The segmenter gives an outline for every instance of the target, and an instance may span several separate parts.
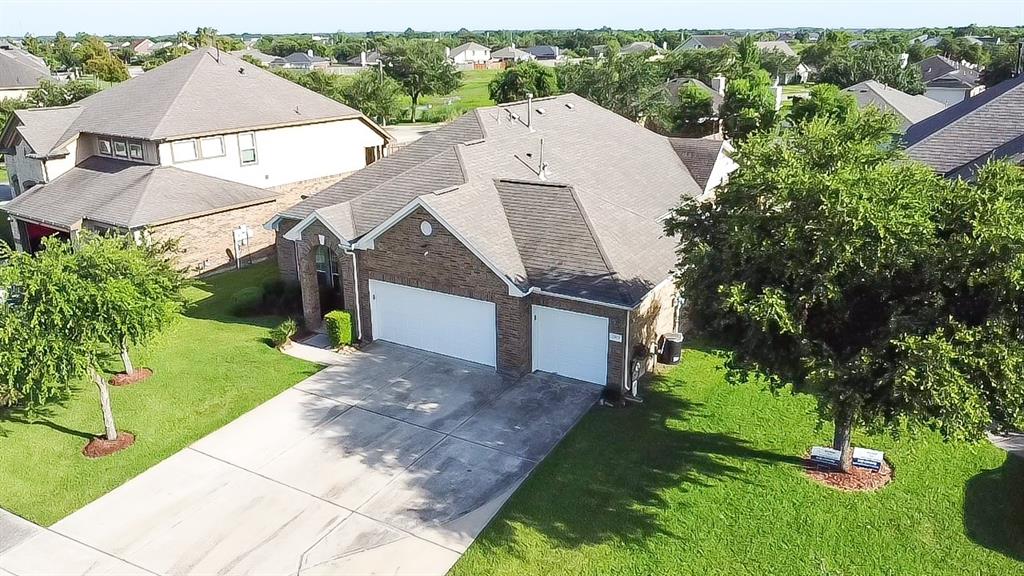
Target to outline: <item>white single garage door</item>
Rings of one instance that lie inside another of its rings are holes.
[[[496,316],[494,303],[370,279],[371,318],[373,338],[387,341],[492,366],[496,366]]]
[[[534,305],[532,309],[532,347],[533,369],[550,372],[601,385],[607,384],[608,344],[609,335],[607,318]]]

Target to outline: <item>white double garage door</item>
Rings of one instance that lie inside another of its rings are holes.
[[[490,366],[496,366],[497,350],[496,308],[494,303],[381,281],[369,280],[372,332],[373,339],[388,341]],[[607,379],[608,337],[608,318],[535,305],[532,309],[532,369],[549,372],[605,386]]]

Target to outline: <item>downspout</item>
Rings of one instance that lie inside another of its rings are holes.
[[[353,267],[353,273],[355,300],[356,322],[357,340],[362,341],[361,322],[360,290],[357,263],[356,254],[354,250],[348,249],[342,249],[345,253],[351,256]]]
[[[623,393],[630,390],[630,382],[631,368],[629,364],[630,322],[631,310],[624,311],[626,315],[625,332],[623,339],[623,345],[624,349],[623,354],[624,359],[623,368]]]

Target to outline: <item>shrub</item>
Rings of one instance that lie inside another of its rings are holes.
[[[332,346],[337,347],[351,344],[353,339],[353,327],[351,315],[348,311],[338,310],[327,313],[324,318],[326,331]]]
[[[262,305],[259,312],[268,315],[291,315],[301,313],[301,288],[297,283],[285,281],[279,278],[266,280],[263,285]]]
[[[237,291],[233,294],[231,308],[233,314],[240,316],[249,315],[257,313],[261,304],[263,295],[262,287],[250,286]]]
[[[298,328],[296,321],[290,318],[282,322],[277,326],[271,330],[270,336],[275,347],[280,347],[289,342],[296,333]]]

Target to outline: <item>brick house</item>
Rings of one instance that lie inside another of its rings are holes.
[[[676,331],[679,306],[670,273],[675,261],[675,242],[663,235],[662,220],[682,198],[705,195],[705,185],[694,178],[686,162],[698,164],[705,179],[723,152],[723,146],[685,147],[572,94],[478,109],[277,215],[266,225],[276,230],[280,275],[301,285],[305,321],[317,328],[326,309],[346,309],[354,315],[356,336],[363,341],[382,339],[472,361],[515,375],[539,369],[611,387],[626,386],[633,359],[650,368],[649,352],[662,334]]]
[[[19,250],[34,251],[44,236],[74,237],[80,230],[113,230],[181,240],[181,264],[198,274],[271,255],[276,238],[260,225],[277,212],[382,156],[389,139],[385,132],[357,111],[213,48],[203,48],[66,107],[16,110],[0,137],[0,152],[4,153],[15,198],[5,206]]]

